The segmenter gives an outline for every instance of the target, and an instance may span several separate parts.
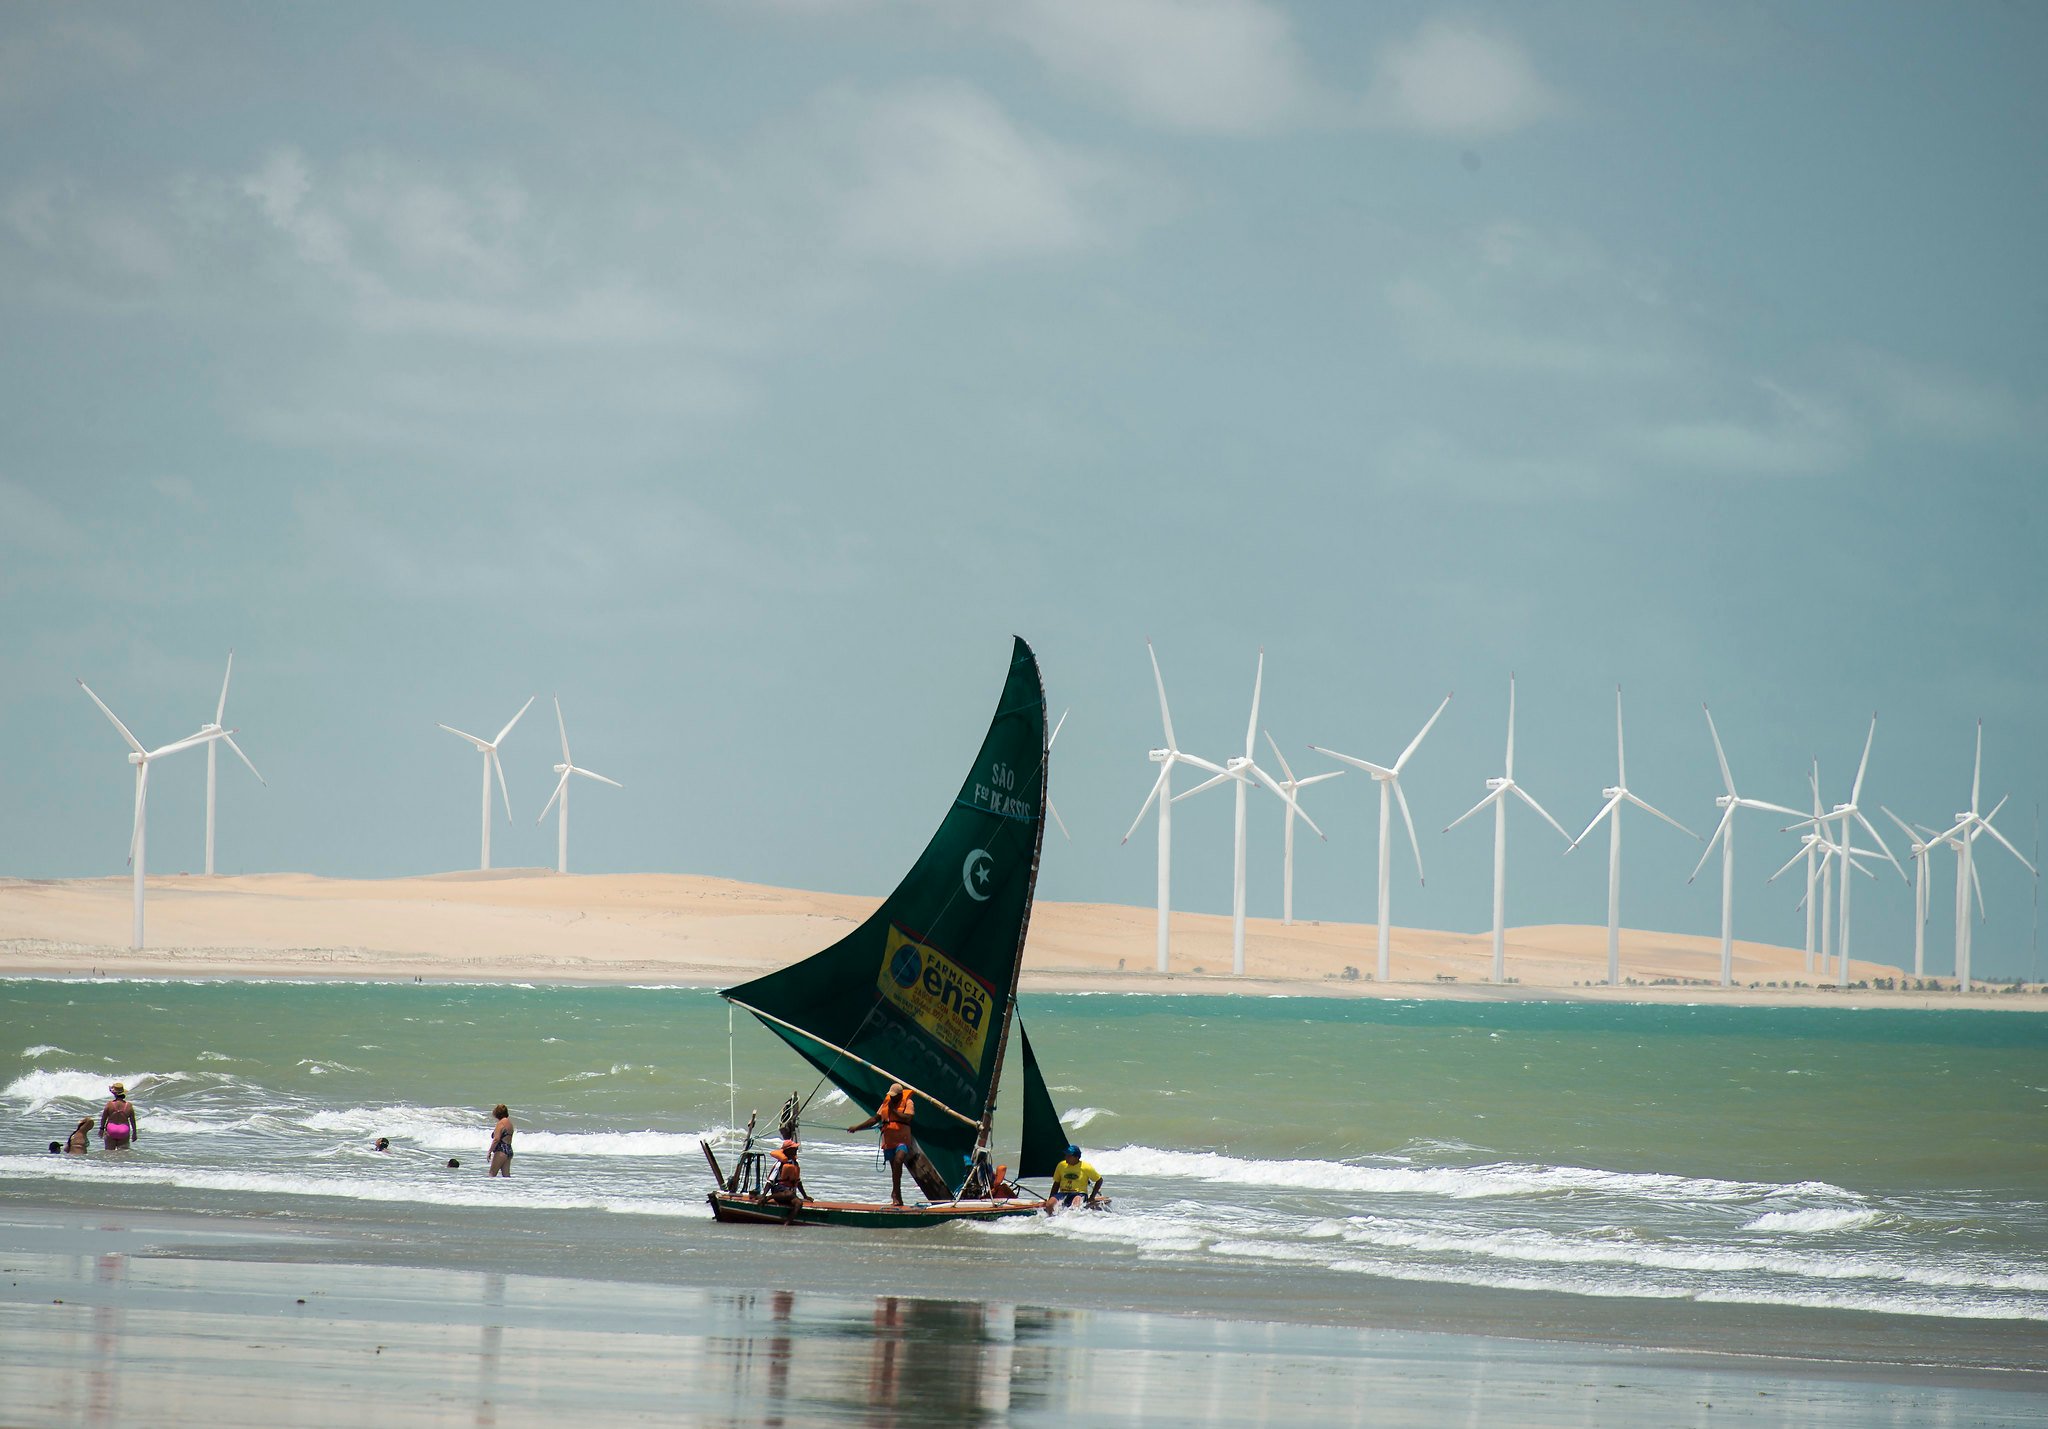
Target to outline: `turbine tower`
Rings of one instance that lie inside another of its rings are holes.
[[[481,847],[480,871],[489,871],[492,815],[489,794],[494,769],[509,820],[512,816],[498,752],[499,747],[537,696],[532,696],[500,731],[495,739],[487,741],[445,724],[437,726],[471,743],[482,755]]]
[[[1173,798],[1177,802],[1194,796],[1225,781],[1235,781],[1235,845],[1233,891],[1233,974],[1243,975],[1245,968],[1246,814],[1246,795],[1254,780],[1273,791],[1323,839],[1322,831],[1273,777],[1257,765],[1253,757],[1263,674],[1263,648],[1259,652],[1244,754],[1228,759],[1224,769],[1202,784]]]
[[[1265,735],[1284,776],[1277,783],[1290,799],[1285,819],[1283,866],[1283,925],[1292,925],[1294,823],[1300,811],[1294,798],[1300,789],[1342,776],[1345,771],[1333,771],[1296,779],[1281,750],[1267,729]]]
[[[135,769],[135,807],[129,860],[132,867],[133,901],[131,948],[139,950],[144,946],[145,926],[146,803],[150,767],[157,760],[193,747],[228,737],[233,731],[217,728],[203,729],[191,736],[153,750],[147,750],[99,697],[80,679],[78,683],[129,745],[128,761]]]
[[[1148,758],[1161,766],[1154,783],[1131,826],[1121,842],[1126,844],[1156,800],[1158,804],[1158,842],[1157,865],[1158,895],[1156,943],[1156,971],[1164,975],[1169,969],[1170,938],[1169,919],[1171,871],[1171,840],[1172,772],[1177,763],[1221,774],[1223,768],[1205,759],[1184,753],[1177,745],[1156,653],[1148,639],[1147,648],[1154,672],[1165,738],[1165,747],[1150,749]]]
[[[232,668],[234,653],[231,649],[229,654],[221,692],[214,721],[201,727],[201,733],[220,730],[220,740],[207,742],[206,808],[204,873],[212,877],[215,872],[216,780],[217,744],[224,741],[267,789],[267,783],[249,758],[222,725]]]
[[[562,762],[553,767],[561,777],[550,799],[537,818],[536,823],[543,822],[548,811],[559,801],[560,811],[558,818],[558,873],[567,873],[569,786],[572,775],[580,775],[617,788],[624,788],[617,781],[574,765],[570,752],[558,696],[554,698],[562,747]],[[488,786],[486,786],[485,807],[488,812]]]
[[[1511,793],[1524,801],[1570,844],[1571,836],[1539,803],[1516,783],[1513,778],[1514,746],[1515,680],[1511,672],[1507,738],[1503,776],[1486,780],[1488,795],[1444,828],[1444,834],[1491,804],[1494,810],[1494,858],[1492,964],[1491,980],[1496,984],[1504,982],[1504,905],[1507,796]]]
[[[1399,781],[1401,773],[1453,696],[1448,692],[1433,714],[1391,766],[1384,766],[1317,746],[1310,746],[1314,751],[1371,774],[1379,790],[1377,909],[1377,981],[1386,982],[1390,977],[1390,796],[1399,803],[1416,863],[1419,887],[1424,885],[1423,867],[1411,813]]]
[[[1966,885],[1975,877],[1973,846],[1980,834],[1988,834],[2004,847],[2038,880],[2040,872],[1990,822],[2007,801],[2003,798],[1988,816],[1978,814],[1981,801],[1982,723],[1978,720],[1970,808],[1956,814],[1957,823],[1940,838],[1959,840],[1958,908],[1957,915],[1957,975],[1961,991],[1971,991],[1971,930],[1967,913]]]
[[[1620,808],[1624,802],[1634,805],[1698,840],[1699,836],[1685,826],[1633,794],[1626,785],[1621,689],[1618,684],[1616,693],[1617,719],[1617,783],[1601,791],[1606,803],[1567,850],[1567,855],[1593,831],[1603,819],[1609,820],[1610,838],[1608,911],[1608,984],[1620,986],[1620,959],[1619,936],[1620,899],[1619,891],[1621,828]]]
[[[1694,882],[1718,843],[1722,849],[1721,987],[1733,986],[1732,927],[1733,853],[1734,819],[1738,810],[1744,808],[1787,814],[1796,819],[1801,817],[1797,812],[1775,804],[1746,798],[1738,795],[1710,710],[1703,704],[1726,793],[1716,798],[1716,806],[1723,810],[1722,816],[1688,882]]]

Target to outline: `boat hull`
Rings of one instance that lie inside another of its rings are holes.
[[[897,1206],[886,1203],[861,1203],[806,1201],[797,1208],[792,1224],[881,1229],[914,1229],[961,1221],[988,1221],[1042,1213],[1043,1202],[1036,1200],[983,1201]],[[788,1208],[765,1196],[715,1191],[707,1197],[716,1221],[735,1224],[781,1225],[790,1219]]]

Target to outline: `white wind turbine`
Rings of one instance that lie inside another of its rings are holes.
[[[1876,877],[1859,859],[1876,858],[1878,854],[1866,849],[1846,849],[1835,844],[1823,833],[1810,832],[1802,836],[1800,850],[1765,881],[1773,883],[1803,859],[1813,862],[1818,857],[1821,932],[1819,970],[1824,977],[1830,965],[1834,870],[1837,865],[1844,866],[1844,879],[1850,869],[1874,881]],[[1813,908],[1810,894],[1796,905],[1807,909],[1809,928],[1813,922]],[[1807,970],[1813,972],[1812,960],[1808,959]]]
[[[231,649],[214,721],[201,727],[201,734],[219,730],[221,739],[207,741],[206,816],[204,873],[211,877],[215,872],[215,833],[217,744],[224,741],[236,754],[267,789],[267,783],[246,754],[222,726],[234,655]]]
[[[558,696],[554,698],[562,746],[562,762],[553,767],[561,777],[550,799],[537,818],[536,823],[543,822],[548,812],[559,800],[560,810],[558,818],[558,873],[567,874],[569,786],[572,775],[580,775],[617,788],[624,788],[616,781],[573,764]],[[488,786],[486,786],[485,800],[486,818],[488,824]]]
[[[1836,804],[1826,816],[1802,820],[1787,829],[1811,825],[1818,832],[1829,822],[1840,822],[1841,830],[1836,846],[1837,855],[1846,860],[1840,883],[1839,910],[1839,931],[1836,946],[1837,987],[1848,986],[1851,933],[1850,911],[1852,883],[1847,871],[1859,850],[1853,849],[1854,825],[1860,823],[1905,883],[1905,873],[1875,827],[1860,810],[1860,796],[1874,739],[1877,718],[1874,713],[1848,803]]]
[[[1416,861],[1419,887],[1424,883],[1423,867],[1411,813],[1399,782],[1400,774],[1453,696],[1448,693],[1432,715],[1391,766],[1384,766],[1317,746],[1310,746],[1314,751],[1371,774],[1379,790],[1377,913],[1377,981],[1386,982],[1390,976],[1390,796],[1399,803]]]
[[[509,820],[512,816],[498,751],[500,745],[537,697],[533,695],[493,739],[487,741],[443,723],[437,726],[471,743],[483,756],[482,781],[480,870],[489,871],[492,815],[489,794],[494,769]]]
[[[1685,826],[1633,794],[1626,785],[1621,689],[1617,685],[1617,784],[1600,791],[1606,802],[1579,837],[1567,848],[1567,855],[1605,819],[1609,821],[1610,835],[1608,911],[1608,983],[1613,986],[1620,986],[1619,901],[1621,823],[1620,808],[1625,801],[1661,819],[1698,840],[1699,836]]]
[[[1280,788],[1290,799],[1285,819],[1283,866],[1283,925],[1292,925],[1294,825],[1297,816],[1303,817],[1294,796],[1303,788],[1342,776],[1345,771],[1332,771],[1297,780],[1270,730],[1265,730],[1265,735],[1284,776],[1277,782]]]
[[[1946,844],[1957,849],[1960,869],[1961,840],[1945,837],[1924,826],[1909,825],[1887,807],[1881,806],[1881,811],[1897,825],[1908,840],[1909,860],[1914,863],[1915,917],[1915,949],[1914,974],[1917,979],[1925,976],[1925,929],[1930,910],[1929,863],[1935,844]],[[1981,885],[1972,866],[1969,872],[1975,891],[1980,917],[1983,907]]]
[[[1233,974],[1242,975],[1245,970],[1246,817],[1246,795],[1254,780],[1273,791],[1323,839],[1322,831],[1273,777],[1257,765],[1253,757],[1263,673],[1263,648],[1259,653],[1244,755],[1228,758],[1224,769],[1202,784],[1173,798],[1178,802],[1226,781],[1235,782],[1235,851],[1233,893]]]
[[[1161,766],[1156,780],[1122,842],[1126,844],[1154,803],[1158,802],[1158,818],[1156,970],[1162,974],[1169,971],[1169,906],[1170,902],[1172,774],[1176,764],[1185,764],[1214,773],[1223,773],[1221,767],[1205,759],[1185,753],[1178,749],[1156,653],[1148,639],[1147,646],[1155,676],[1166,746],[1149,750],[1149,758]]]
[[[1732,907],[1734,819],[1738,809],[1747,808],[1786,814],[1799,819],[1798,813],[1776,804],[1744,798],[1738,794],[1710,711],[1703,705],[1726,791],[1714,801],[1724,812],[1688,882],[1694,882],[1718,842],[1723,852],[1722,885],[1721,986],[1732,986]]]
[[[1988,816],[1978,814],[1981,801],[1982,723],[1978,721],[1970,805],[1967,811],[1958,811],[1955,825],[1939,837],[1944,840],[1958,840],[1959,869],[1956,926],[1957,965],[1956,974],[1961,992],[1971,990],[1971,953],[1972,931],[1968,915],[1967,886],[1975,877],[1973,846],[1979,836],[1989,834],[2038,879],[2038,869],[2022,855],[1991,822],[2007,800],[2002,798]]]
[[[1443,829],[1444,834],[1491,804],[1494,809],[1494,882],[1493,889],[1492,982],[1504,983],[1504,906],[1507,796],[1511,793],[1524,801],[1570,844],[1571,836],[1539,803],[1516,783],[1513,778],[1514,746],[1515,680],[1511,672],[1507,738],[1503,776],[1485,780],[1489,794]]]
[[[204,729],[187,738],[148,751],[100,698],[81,679],[77,682],[130,746],[128,761],[136,770],[134,822],[131,837],[130,859],[133,885],[132,949],[144,947],[144,917],[146,842],[146,805],[150,766],[157,760],[184,750],[225,738],[233,732],[218,728]]]

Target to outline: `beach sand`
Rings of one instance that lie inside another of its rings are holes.
[[[148,898],[149,949],[129,951],[130,884],[127,879],[0,880],[0,974],[611,981],[716,986],[744,979],[822,948],[870,914],[880,900],[678,875],[568,875],[518,868],[381,880],[344,880],[297,874],[151,877]],[[1030,990],[1340,995],[1485,999],[1537,997],[1615,1000],[2048,1010],[2048,997],[1999,993],[1836,991],[1805,972],[1803,950],[1738,940],[1734,948],[1735,988],[1718,987],[1718,938],[1633,930],[1622,934],[1623,972],[1638,985],[1605,988],[1605,928],[1594,926],[1532,926],[1507,930],[1507,985],[1491,985],[1489,935],[1396,928],[1392,934],[1393,978],[1383,985],[1370,980],[1376,930],[1365,924],[1249,919],[1246,977],[1230,977],[1231,922],[1223,915],[1175,914],[1172,973],[1154,973],[1156,914],[1150,907],[1039,902],[1031,922],[1023,986]],[[1850,981],[1899,976],[1897,965],[1853,960]]]

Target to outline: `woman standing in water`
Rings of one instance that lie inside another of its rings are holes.
[[[501,1103],[493,1108],[492,1116],[496,1119],[489,1150],[488,1177],[510,1177],[510,1165],[513,1153],[513,1143],[514,1126],[507,1107]]]
[[[106,1150],[126,1149],[140,1136],[135,1107],[128,1101],[124,1083],[116,1082],[110,1088],[111,1098],[104,1107],[99,1119],[99,1128]]]

